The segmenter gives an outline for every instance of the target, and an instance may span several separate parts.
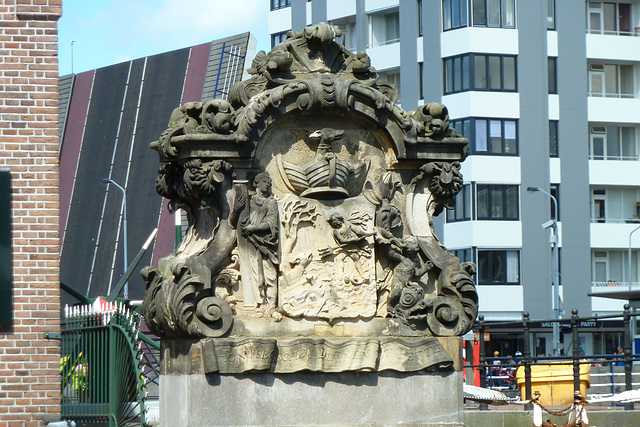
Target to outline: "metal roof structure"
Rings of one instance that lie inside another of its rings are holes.
[[[60,280],[83,294],[92,297],[108,294],[124,272],[122,216],[122,192],[112,185],[106,186],[100,183],[101,178],[110,178],[125,189],[127,202],[128,242],[128,257],[131,261],[153,229],[158,226],[159,231],[154,244],[141,260],[138,270],[173,251],[175,236],[174,218],[167,212],[166,203],[156,192],[155,185],[159,163],[157,153],[149,149],[149,143],[157,139],[166,128],[172,110],[185,103],[225,96],[229,87],[241,79],[255,52],[255,39],[248,32],[207,43],[113,65],[75,75],[61,76],[59,82],[60,114]],[[129,298],[142,299],[144,292],[144,280],[135,272],[129,282]]]

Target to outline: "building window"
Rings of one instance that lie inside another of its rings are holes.
[[[589,96],[598,97],[634,98],[634,74],[632,65],[608,64],[589,64]]]
[[[599,2],[589,1],[587,7],[587,31],[592,34],[623,35],[633,35],[631,24],[631,4],[625,3]]]
[[[637,160],[636,131],[635,127],[604,126],[590,126],[590,159],[595,160]]]
[[[336,41],[344,45],[346,49],[353,52],[357,50],[356,49],[357,44],[356,41],[356,33],[355,28],[356,24],[354,15],[345,19],[334,20],[329,22],[330,25],[337,25],[342,32],[342,36],[336,39]]]
[[[547,0],[547,29],[550,30],[555,30],[555,0]]]
[[[550,157],[558,157],[558,120],[549,120],[549,149]]]
[[[607,217],[606,213],[607,201],[607,193],[605,189],[593,189],[591,195],[591,222],[604,223]]]
[[[478,285],[517,285],[520,283],[519,276],[519,251],[515,250],[478,250],[477,259],[478,273]]]
[[[504,91],[513,92],[517,91],[516,76],[516,56],[476,54],[467,54],[443,59],[444,71],[444,93],[449,94],[472,90],[477,91]]]
[[[640,187],[620,187],[592,188],[591,193],[591,222],[602,223],[640,223]]]
[[[470,140],[470,149],[472,154],[518,156],[518,141],[517,120],[504,119],[472,118],[470,119],[461,119],[453,121],[453,126],[457,132],[466,137]]]
[[[369,47],[381,46],[393,43],[399,42],[399,14],[397,9],[393,10],[369,15]]]
[[[478,27],[511,28],[515,28],[515,0],[471,0],[472,10],[471,14],[473,21],[473,26]]]
[[[457,133],[469,139],[470,143],[470,148],[473,154],[474,146],[473,140],[475,139],[472,132],[472,119],[467,118],[465,119],[458,119],[451,121],[451,126],[455,129]]]
[[[467,221],[471,220],[472,202],[471,193],[472,193],[470,184],[466,184],[459,193],[455,196],[455,205],[453,210],[447,210],[447,222]]]
[[[616,250],[598,250],[592,252],[592,281],[600,283],[612,282],[616,283],[638,282],[638,251],[633,250],[631,254],[631,277],[628,277],[628,251]]]
[[[557,94],[557,57],[548,57],[548,94]]]
[[[271,35],[271,44],[272,48],[286,40],[287,31],[283,32],[277,33]]]
[[[393,69],[389,70],[378,72],[379,80],[388,82],[392,84],[397,88],[399,98],[401,94],[400,75],[400,69]],[[398,99],[397,102],[400,103],[400,99]]]
[[[452,250],[451,253],[458,258],[461,263],[466,262],[473,262],[472,256],[472,252],[471,248],[465,248],[467,249],[462,249]]]
[[[271,0],[271,11],[291,6],[290,0]]]
[[[499,185],[477,184],[477,220],[519,220],[519,208],[518,185]]]
[[[467,4],[467,0],[443,0],[442,4],[443,16],[443,28],[445,31],[459,28],[467,27],[467,12],[468,8]]]

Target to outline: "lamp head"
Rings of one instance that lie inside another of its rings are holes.
[[[100,181],[101,184],[109,184],[110,180],[109,178],[101,178]]]
[[[527,191],[531,192],[535,192],[540,191],[540,188],[536,187],[527,187]]]

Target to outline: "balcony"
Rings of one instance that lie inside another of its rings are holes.
[[[640,180],[636,177],[640,177],[640,161],[626,160],[589,160],[589,182],[591,185],[625,187],[640,185]]]
[[[591,282],[591,294],[596,294],[600,295],[605,294],[625,292],[632,291],[640,291],[640,282]]]
[[[638,124],[640,121],[637,112],[640,108],[640,98],[629,97],[610,93],[605,96],[589,96],[587,100],[588,106],[588,121],[602,123],[619,123]]]
[[[640,225],[640,218],[633,217],[631,218],[615,218],[595,217],[591,217],[590,222],[593,223],[604,224],[602,223],[617,224],[633,224]]]
[[[629,235],[640,223],[640,222],[627,223],[627,219],[593,218],[590,227],[590,248],[607,248],[612,249],[627,250],[629,246]],[[634,246],[634,251],[638,247]]]

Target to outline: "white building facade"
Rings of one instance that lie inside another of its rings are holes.
[[[398,85],[402,107],[409,112],[425,102],[440,101],[447,106],[453,126],[470,140],[470,155],[461,168],[466,183],[452,211],[436,226],[445,246],[465,261],[474,261],[478,267],[477,282],[481,312],[487,321],[520,320],[524,310],[534,319],[552,319],[552,258],[548,232],[540,226],[554,216],[550,197],[526,189],[535,186],[556,197],[559,205],[560,293],[566,319],[575,307],[581,316],[620,312],[625,301],[589,296],[597,293],[638,289],[640,231],[629,237],[640,224],[640,111],[640,0],[615,2],[572,0],[271,0],[269,27],[273,45],[285,40],[286,33],[323,20],[343,29],[343,44],[353,51],[366,50],[381,78]],[[597,354],[615,348],[621,338],[619,325],[603,323],[585,338],[586,350]],[[537,351],[549,353],[551,334],[539,330],[536,343]],[[495,345],[499,351],[513,354],[515,342]]]

